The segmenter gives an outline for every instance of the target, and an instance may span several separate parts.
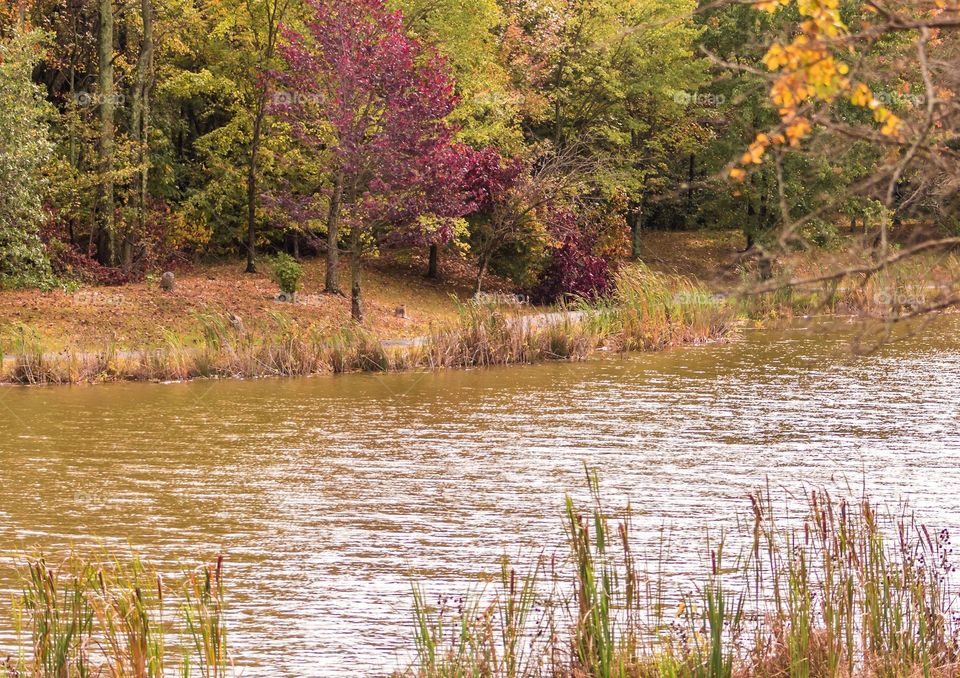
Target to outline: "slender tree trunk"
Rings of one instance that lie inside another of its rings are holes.
[[[438,270],[439,248],[438,244],[434,243],[429,246],[429,255],[428,270],[426,276],[427,278],[434,279],[438,278]]]
[[[343,172],[337,172],[334,179],[334,184],[331,196],[327,224],[328,240],[326,264],[325,291],[331,293],[341,294],[338,277],[339,257],[339,220],[343,189]]]
[[[642,208],[639,203],[634,203],[628,213],[627,219],[631,234],[631,257],[635,260],[639,260],[640,256],[641,240]]]
[[[755,211],[752,198],[749,201],[747,212],[747,217],[744,223],[743,229],[745,237],[745,247],[743,251],[744,253],[749,251],[755,246],[756,234]]]
[[[769,225],[770,217],[769,217],[767,185],[766,176],[761,173],[760,186],[760,206],[758,214],[758,232],[761,233],[766,231]]]
[[[480,294],[482,291],[482,283],[488,266],[489,256],[485,253],[481,253],[478,267],[476,287],[476,294]]]
[[[263,89],[258,89],[256,106],[247,172],[247,257],[245,273],[256,273],[256,211],[258,158],[266,103],[265,99],[266,93]]]
[[[69,133],[69,155],[71,167],[74,168],[78,167],[77,136],[75,123],[73,118],[71,118]],[[69,81],[69,86],[71,95],[76,96],[76,76],[77,58],[74,52],[71,57]],[[75,45],[77,39],[76,18],[72,20],[72,37]]]
[[[694,210],[694,192],[695,168],[696,156],[692,152],[689,157],[686,202],[687,202],[686,209],[688,219],[692,218]]]
[[[353,229],[351,235],[351,317],[358,323],[363,321],[363,314],[361,288],[361,269],[360,265],[361,253],[361,248],[358,229]]]
[[[115,106],[115,91],[113,57],[113,25],[114,21],[112,0],[99,0],[99,11],[98,49],[100,125],[99,162],[100,175],[97,217],[98,239],[98,259],[101,264],[111,266],[115,264],[115,217],[114,184],[112,175],[114,162]]]
[[[153,62],[153,13],[152,0],[141,0],[143,36],[135,72],[131,126],[131,132],[135,145],[138,170],[135,182],[135,198],[137,217],[137,227],[135,232],[128,228],[124,236],[122,262],[124,270],[129,273],[132,269],[135,238],[142,236],[145,230],[149,152],[149,98],[151,85]]]

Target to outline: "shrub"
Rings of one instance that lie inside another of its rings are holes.
[[[300,286],[300,282],[304,273],[302,266],[292,257],[285,253],[279,253],[270,261],[271,277],[279,286],[282,292],[289,294],[293,294],[297,292]]]
[[[60,284],[79,283],[98,285],[120,285],[130,281],[132,277],[121,269],[104,266],[88,254],[70,243],[61,226],[54,221],[44,224],[41,235],[47,257],[53,272]]]
[[[820,248],[830,248],[836,245],[839,239],[839,235],[835,226],[825,221],[818,219],[813,219],[801,228],[800,233],[803,240]]]
[[[535,303],[551,303],[569,296],[591,301],[606,295],[610,289],[611,275],[609,263],[605,258],[593,254],[583,248],[581,239],[570,235],[559,247],[550,249],[548,262],[543,270],[535,287],[531,290],[530,295]]]

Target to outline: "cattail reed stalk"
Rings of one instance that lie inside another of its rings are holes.
[[[780,523],[770,488],[750,496],[746,507],[753,519],[742,523],[744,551],[731,561],[727,536],[708,546],[706,572],[683,583],[662,574],[665,537],[661,533],[659,555],[653,563],[638,559],[630,543],[629,510],[617,525],[619,549],[608,549],[609,519],[601,504],[595,474],[588,474],[593,506],[581,507],[568,498],[563,511],[570,556],[568,566],[556,566],[552,558],[536,569],[527,607],[543,609],[539,615],[516,615],[516,569],[502,564],[503,587],[480,617],[488,620],[491,609],[508,621],[492,636],[488,626],[460,627],[453,639],[435,611],[424,605],[422,589],[415,586],[418,660],[404,675],[428,678],[455,676],[488,676],[492,678],[616,678],[665,676],[673,678],[817,678],[954,677],[960,669],[960,622],[949,554],[949,533],[932,533],[902,507],[900,513],[883,514],[866,498],[852,502],[820,490],[806,496],[803,519]],[[524,664],[490,660],[512,656],[520,637],[531,639]],[[475,651],[464,653],[451,650],[464,635],[476,641]],[[679,600],[676,615],[671,619],[663,614],[668,599]]]

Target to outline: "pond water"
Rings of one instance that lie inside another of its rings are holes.
[[[562,541],[561,509],[565,492],[584,496],[583,463],[598,468],[611,505],[629,496],[641,540],[668,524],[677,540],[695,542],[748,508],[745,495],[769,482],[775,493],[800,495],[810,484],[868,492],[880,501],[907,498],[933,526],[960,524],[960,322],[946,321],[868,357],[850,355],[850,326],[747,331],[739,342],[568,363],[481,370],[269,380],[0,389],[0,543],[3,547],[0,590],[8,600],[18,586],[12,566],[18,549],[39,545],[47,552],[97,546],[132,547],[157,564],[190,563],[222,552],[226,555],[233,653],[246,676],[383,676],[409,659],[412,580],[452,592],[476,585],[479,574],[497,572],[499,555],[553,548]],[[7,615],[0,615],[0,652],[13,642]]]

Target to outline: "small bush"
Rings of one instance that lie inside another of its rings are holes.
[[[270,263],[271,273],[272,280],[278,284],[282,292],[289,294],[295,294],[299,289],[301,280],[304,273],[302,266],[292,257],[284,253],[280,253],[273,258]]]
[[[606,295],[611,288],[610,269],[609,262],[604,258],[585,251],[576,237],[567,237],[561,246],[551,249],[549,253],[550,259],[540,276],[536,287],[531,290],[531,297],[535,303],[551,303],[567,297],[575,297],[591,301]]]
[[[828,249],[836,245],[839,239],[838,231],[834,225],[822,220],[812,220],[801,228],[800,234],[803,240],[820,248]]]

